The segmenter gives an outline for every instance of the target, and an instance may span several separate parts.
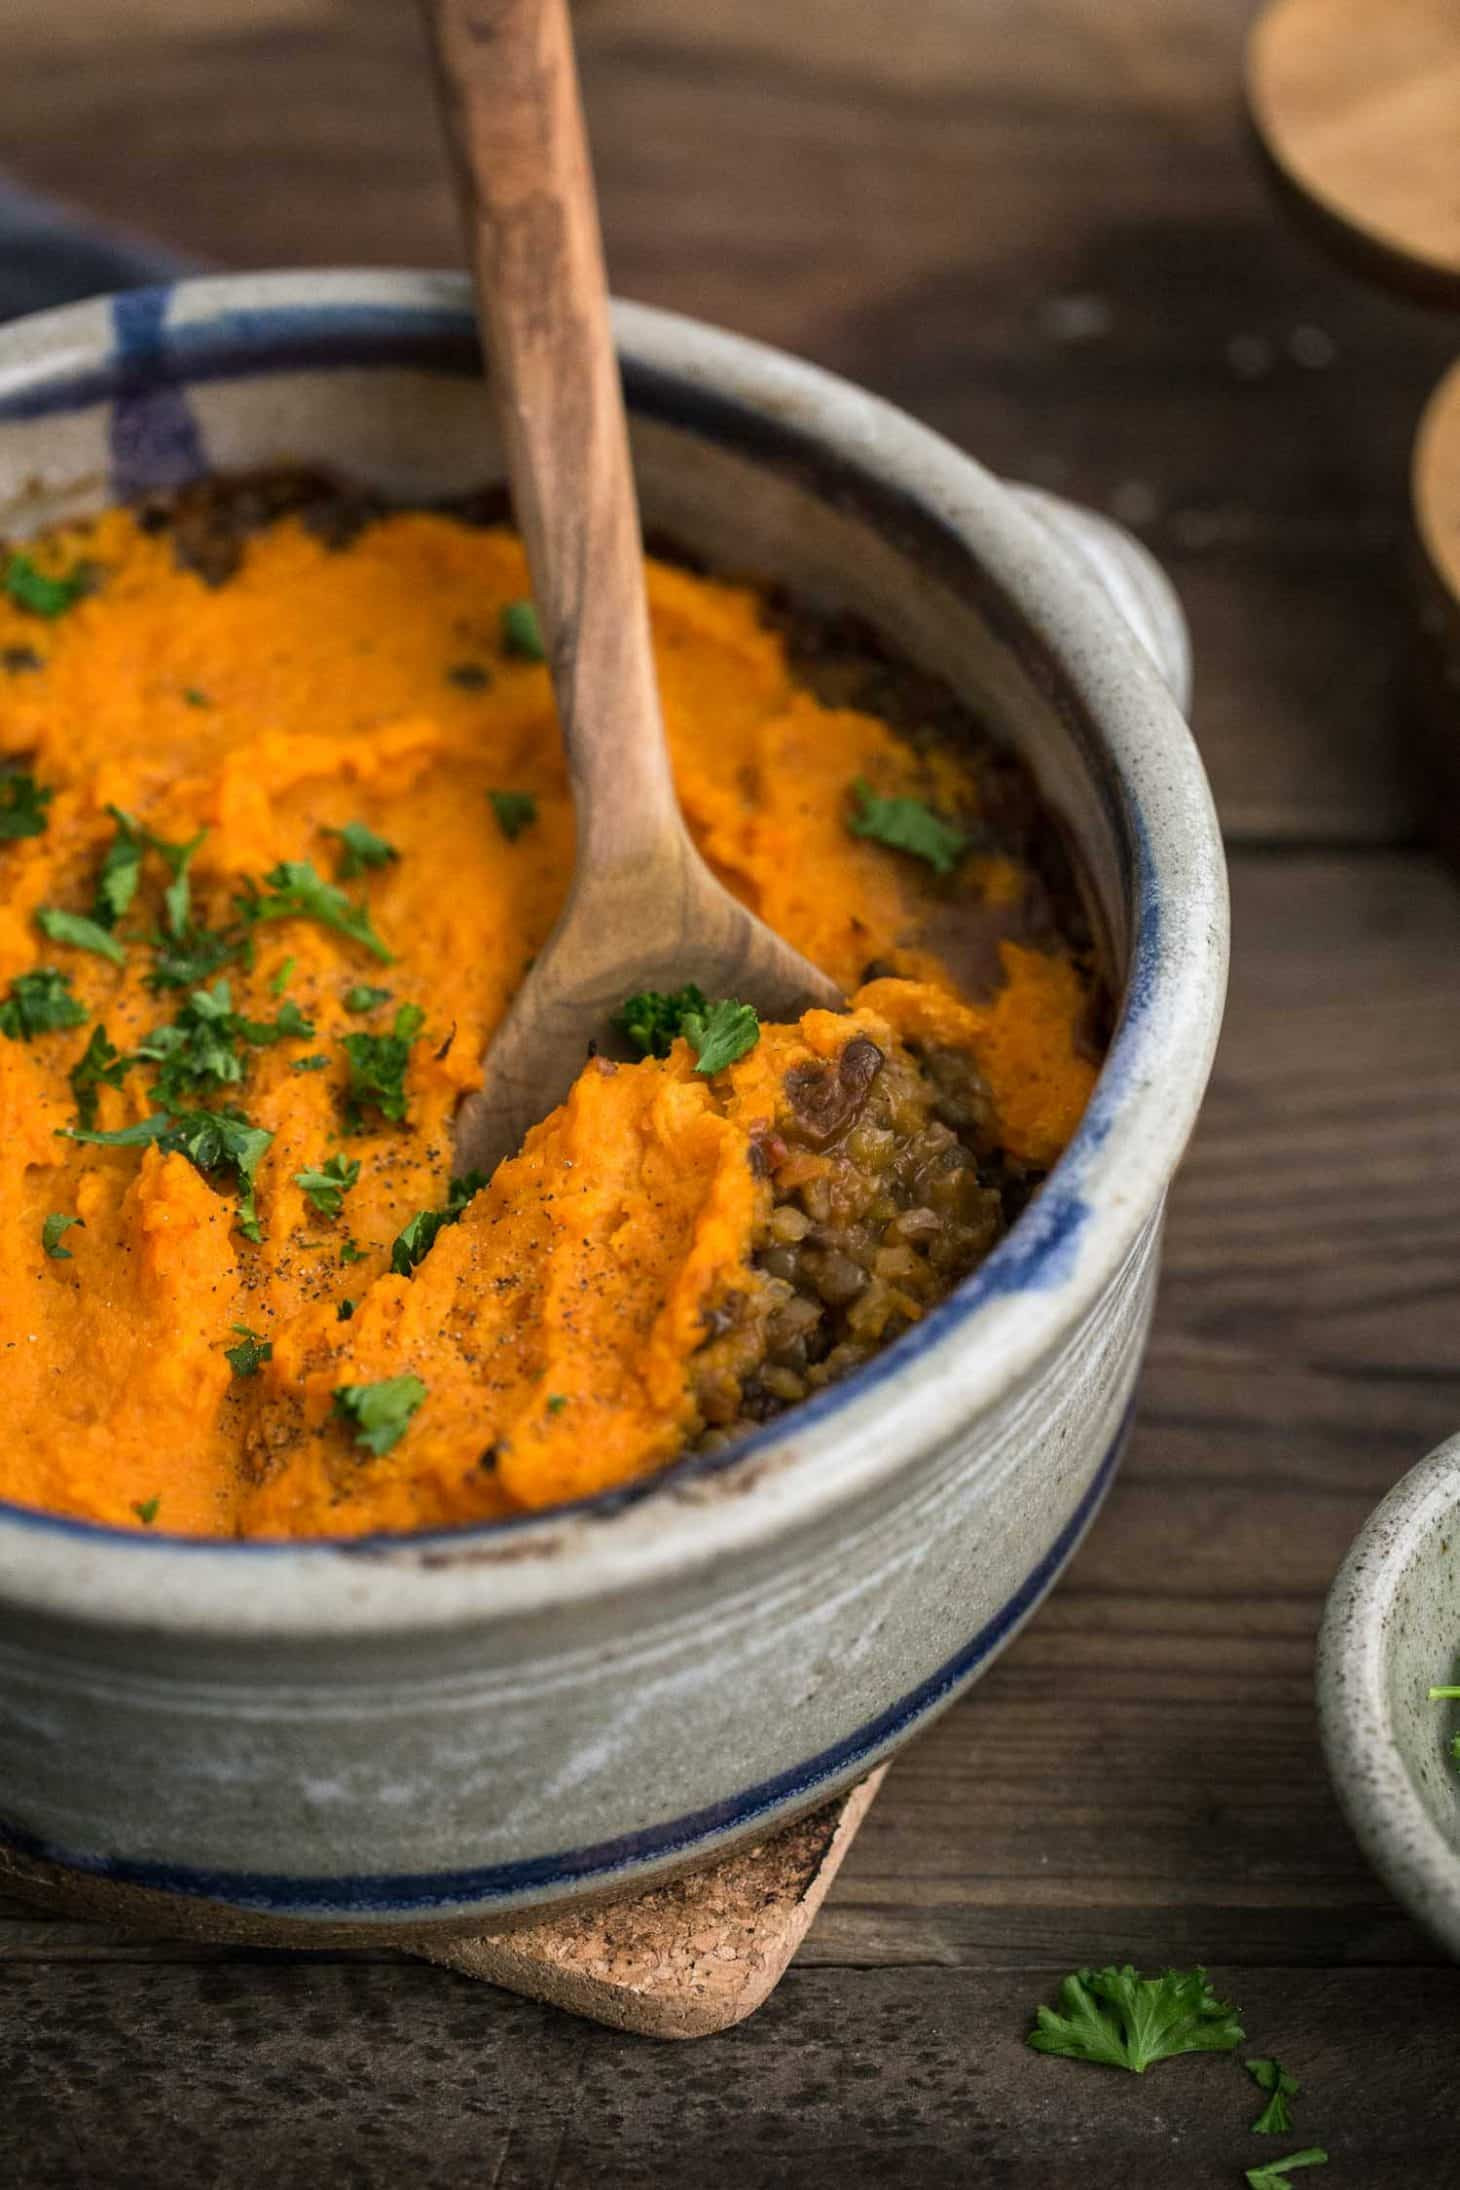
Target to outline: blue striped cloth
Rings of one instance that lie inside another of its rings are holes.
[[[0,321],[102,293],[174,278],[195,268],[195,263],[157,244],[107,229],[103,224],[0,179]]]

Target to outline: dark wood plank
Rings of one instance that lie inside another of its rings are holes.
[[[1362,288],[1291,232],[1273,207],[1247,145],[1237,88],[1248,0],[1132,0],[1095,12],[1067,0],[1040,15],[925,0],[914,36],[892,35],[877,0],[835,0],[789,13],[779,0],[734,0],[688,14],[662,0],[584,0],[576,15],[616,286],[803,351],[892,397],[1010,475],[1028,477],[1124,515],[1167,559],[1190,605],[1199,667],[1198,724],[1228,828],[1246,838],[1393,842],[1414,831],[1394,686],[1407,649],[1402,565],[1408,444],[1422,399],[1454,349],[1449,326]],[[41,0],[12,0],[0,97],[0,143],[21,175],[223,264],[459,263],[460,253],[414,12],[395,0],[261,0],[253,7],[147,0],[129,10],[126,62],[118,64],[110,0],[80,0],[61,17]]]
[[[186,2180],[218,2190],[311,2190],[322,2181],[527,2190],[657,2190],[666,2182],[720,2190],[843,2190],[848,2182],[1084,2190],[1093,2182],[1230,2190],[1256,2162],[1316,2141],[1332,2154],[1334,2181],[1383,2190],[1453,2181],[1453,2055],[1460,2024],[1460,1972],[1214,1972],[1219,1990],[1238,2004],[1254,2050],[1280,2057],[1303,2081],[1291,2140],[1251,2135],[1258,2098],[1236,2060],[1206,2056],[1163,2063],[1144,2079],[1035,2055],[1022,2042],[1043,1987],[1025,1976],[957,1971],[836,1973],[795,1969],[757,2019],[690,2049],[653,2047],[435,1972],[296,1964],[259,1976],[235,1969],[11,1970],[0,1975],[5,2010],[0,2165],[14,2190],[101,2183],[118,2190]]]

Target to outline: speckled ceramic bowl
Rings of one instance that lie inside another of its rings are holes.
[[[1048,1590],[1096,1510],[1116,1463],[1149,1322],[1163,1201],[1206,1081],[1225,986],[1226,912],[1222,852],[1201,768],[1172,695],[1187,673],[1179,611],[1150,559],[1109,525],[1002,485],[952,447],[866,394],[759,346],[665,315],[624,307],[619,330],[646,519],[707,556],[865,615],[916,660],[941,673],[1028,759],[1079,848],[1124,1000],[1118,1032],[1086,1119],[1044,1191],[980,1270],[896,1348],[736,1449],[568,1511],[425,1537],[267,1545],[190,1542],[0,1508],[0,1842],[12,1864],[124,1896],[167,1894],[170,1924],[228,1911],[309,1926],[478,1924],[521,1906],[633,1883],[768,1826],[863,1774],[978,1674]],[[329,465],[405,496],[462,491],[501,475],[465,287],[446,277],[337,274],[205,280],[31,319],[0,336],[0,529],[13,531],[212,469],[291,461]]]
[[[1320,1636],[1317,1678],[1321,1727],[1328,1763],[1341,1803],[1368,1857],[1398,1899],[1452,1954],[1460,1958],[1460,1770],[1450,1753],[1450,1740],[1460,1729],[1460,1707],[1427,1700],[1429,1687],[1455,1683],[1460,1662],[1460,1441],[1457,1436],[1416,1466],[1379,1505],[1356,1539],[1329,1593]]]

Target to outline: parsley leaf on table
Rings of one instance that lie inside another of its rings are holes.
[[[1034,2050],[1142,2073],[1160,2060],[1191,2052],[1217,2052],[1235,2050],[1245,2035],[1233,2009],[1216,1998],[1202,1968],[1141,1978],[1130,1964],[1096,1971],[1086,1969],[1065,1978],[1060,1986],[1058,2011],[1041,2005],[1027,2042]]]
[[[473,1171],[450,1181],[446,1205],[440,1209],[419,1211],[393,1240],[390,1269],[396,1274],[409,1277],[429,1252],[442,1229],[456,1223],[472,1198],[487,1183],[485,1173]]]
[[[729,999],[724,999],[711,1004],[703,1011],[689,1011],[683,1018],[682,1032],[696,1055],[696,1071],[704,1076],[718,1072],[748,1053],[758,1043],[760,1031],[758,1016],[753,1006]]]
[[[1251,2190],[1285,2190],[1291,2173],[1298,2170],[1327,2164],[1328,2158],[1326,2151],[1317,2147],[1309,2147],[1280,2158],[1276,2158],[1246,2170],[1246,2181]]]
[[[366,1112],[373,1109],[388,1121],[403,1122],[406,1118],[405,1074],[413,1041],[424,1023],[424,1014],[417,1005],[405,1004],[398,1008],[390,1035],[351,1033],[340,1038],[349,1063],[349,1078],[346,1090],[346,1116],[351,1128],[359,1129]]]
[[[509,655],[535,663],[543,663],[547,657],[535,606],[530,600],[522,599],[506,604],[501,611],[500,626],[503,649]]]
[[[42,1228],[42,1245],[47,1258],[58,1260],[73,1259],[71,1251],[60,1244],[62,1237],[67,1230],[74,1226],[84,1228],[84,1220],[74,1216],[53,1212],[45,1217]]]
[[[377,1382],[340,1386],[332,1394],[336,1414],[354,1425],[355,1443],[374,1455],[383,1455],[401,1440],[412,1417],[427,1397],[427,1387],[419,1377],[409,1373]]]
[[[42,572],[29,556],[16,552],[9,557],[3,576],[3,589],[13,603],[22,610],[52,621],[65,613],[90,590],[90,579],[85,570],[77,570],[65,576],[55,577]]]
[[[71,992],[70,977],[53,968],[44,967],[15,976],[8,996],[0,1005],[0,1033],[13,1040],[29,1041],[38,1033],[67,1029],[86,1023],[87,1010]]]
[[[1297,2095],[1301,2087],[1298,2079],[1271,2058],[1246,2059],[1244,2066],[1262,2091],[1269,2094],[1267,2103],[1252,2127],[1253,2132],[1259,2134],[1289,2134],[1292,2124],[1288,2100]]]
[[[689,984],[675,992],[641,992],[627,998],[614,1017],[613,1023],[642,1055],[667,1058],[674,1039],[682,1033],[688,1016],[704,1014],[709,1009],[708,1000],[696,985]]]
[[[397,848],[360,821],[351,821],[338,828],[326,828],[324,833],[339,839],[343,848],[337,870],[340,880],[353,879],[371,868],[382,868],[400,857]]]
[[[262,1340],[246,1326],[236,1323],[231,1328],[240,1336],[241,1344],[225,1349],[225,1356],[237,1377],[246,1378],[257,1374],[262,1364],[272,1358],[273,1346],[271,1340]]]
[[[0,840],[11,841],[40,835],[46,830],[48,819],[46,809],[55,795],[50,788],[40,786],[29,772],[16,771],[0,776]]]
[[[487,795],[502,835],[509,842],[515,842],[525,829],[535,823],[537,816],[537,799],[532,793],[492,789]]]
[[[287,918],[307,918],[360,944],[386,963],[395,957],[372,927],[369,909],[364,905],[357,905],[336,885],[323,879],[309,861],[285,861],[273,868],[263,877],[267,889],[261,894],[253,884],[238,902],[243,917],[249,923]]]
[[[358,1181],[361,1167],[359,1161],[346,1158],[342,1153],[335,1153],[318,1169],[307,1169],[294,1174],[294,1183],[300,1187],[316,1211],[327,1218],[336,1218],[341,1214],[344,1196]]]
[[[941,875],[953,873],[971,841],[967,833],[942,818],[922,800],[906,796],[880,797],[864,779],[858,778],[852,787],[856,808],[846,819],[851,834],[874,840],[922,859]]]
[[[87,916],[51,906],[37,907],[35,915],[36,922],[48,939],[91,952],[101,956],[118,966],[125,966],[125,949],[106,928]]]

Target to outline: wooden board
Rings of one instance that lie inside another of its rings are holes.
[[[930,0],[904,35],[871,0],[733,0],[692,12],[662,0],[584,0],[585,67],[620,287],[786,341],[894,396],[995,463],[1124,513],[1174,568],[1197,635],[1199,733],[1234,846],[1235,985],[1212,1095],[1173,1205],[1152,1360],[1127,1465],[1066,1583],[979,1687],[899,1758],[791,1972],[759,2015],[693,2048],[655,2048],[377,1950],[322,1963],[10,1914],[0,1924],[0,2176],[21,2186],[172,2181],[532,2186],[949,2184],[1075,2190],[1103,2181],[1241,2189],[1251,2101],[1221,2063],[1177,2062],[1140,2081],[1040,2060],[1021,2044],[1032,2004],[1081,1961],[1211,1962],[1252,2035],[1306,2079],[1297,2140],[1325,2143],[1333,2166],[1296,2181],[1390,2190],[1451,2180],[1460,1983],[1367,1871],[1327,1789],[1313,1722],[1311,1641],[1330,1572],[1368,1506],[1460,1417],[1460,890],[1414,844],[1398,686],[1411,657],[1403,565],[1414,421],[1455,347],[1452,327],[1352,281],[1278,218],[1247,146],[1239,85],[1248,0],[1051,0],[1039,11]],[[7,155],[24,171],[223,259],[447,258],[454,248],[409,13],[393,0],[137,0],[119,66],[113,0],[10,0],[0,105]]]
[[[928,2190],[1242,2189],[1244,2168],[1317,2137],[1333,2155],[1330,2171],[1294,2179],[1344,2190],[1444,2190],[1455,2181],[1453,2106],[1455,1973],[1213,1969],[1214,1982],[1239,2005],[1254,2047],[1289,2062],[1304,2082],[1292,2140],[1253,2137],[1254,2087],[1233,2060],[1195,2057],[1163,2064],[1143,2077],[1036,2056],[1022,2043],[1036,2001],[1053,1993],[1048,1974],[1006,1969],[793,1970],[763,2014],[697,2049],[654,2047],[424,1968],[292,1962],[268,1968],[26,1966],[3,1975],[7,2031],[25,2033],[24,2053],[6,2055],[0,2141],[12,2190],[145,2190],[182,2183],[218,2190],[315,2190],[334,2183],[493,2190],[849,2190],[882,2184]],[[1349,2034],[1359,2027],[1372,2049],[1360,2069]],[[1402,2081],[1382,2065],[1403,2058]]]
[[[1460,16],[1451,0],[1268,0],[1248,39],[1247,84],[1254,121],[1282,178],[1317,217],[1328,240],[1351,251],[1361,269],[1444,304],[1460,304],[1460,195],[1455,186],[1460,150]]]

